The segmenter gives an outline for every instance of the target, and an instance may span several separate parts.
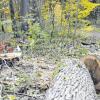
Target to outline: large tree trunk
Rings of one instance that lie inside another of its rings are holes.
[[[97,98],[93,82],[89,73],[85,66],[80,62],[76,60],[70,60],[69,59],[65,60],[66,63],[66,67],[62,68],[62,69],[58,75],[54,80],[54,84],[53,85],[47,92],[46,96],[46,100],[97,100]]]
[[[29,0],[21,0],[21,11],[20,12],[21,16],[26,16],[24,15],[28,14],[29,10]]]
[[[13,31],[17,31],[16,22],[15,16],[15,12],[13,2],[14,4],[13,0],[9,0],[11,1],[9,3],[10,7],[11,19],[13,24],[12,27]]]
[[[22,17],[22,27],[21,28],[25,33],[28,29],[28,25],[27,21],[23,20],[27,18],[26,16],[29,14],[29,0],[21,0],[21,5],[20,14]]]

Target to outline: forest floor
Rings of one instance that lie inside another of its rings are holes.
[[[2,91],[0,91],[0,95],[4,97],[5,99],[3,100],[8,100],[7,98],[13,97],[13,96],[19,100],[44,100],[45,92],[49,87],[52,83],[51,83],[53,79],[57,74],[59,71],[60,67],[64,66],[62,62],[61,63],[61,59],[65,59],[67,57],[71,58],[69,57],[80,58],[81,56],[82,55],[87,54],[87,50],[93,54],[94,52],[94,54],[99,52],[100,54],[100,45],[95,42],[97,41],[95,40],[100,39],[100,33],[98,32],[94,32],[90,35],[92,36],[89,38],[82,41],[78,40],[74,42],[74,46],[73,47],[73,43],[68,41],[68,39],[62,38],[52,39],[49,43],[49,41],[45,43],[43,40],[41,40],[37,41],[37,45],[38,44],[34,50],[30,55],[24,55],[23,59],[21,58],[19,62],[16,63],[13,67],[5,66],[0,71],[0,88],[2,88]],[[96,37],[94,38],[90,38],[93,37]],[[100,100],[99,98],[98,100]]]

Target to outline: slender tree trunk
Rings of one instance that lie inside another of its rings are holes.
[[[76,14],[76,18],[74,31],[74,36],[75,36],[77,28],[78,21],[78,17],[79,11],[78,13],[79,5],[80,0],[77,0],[77,5]]]
[[[75,21],[75,25],[73,35],[73,46],[75,46],[75,39],[77,28],[78,21],[78,17],[79,11],[78,13],[80,0],[75,1],[78,3],[76,3],[77,5],[75,16],[76,14],[75,18],[76,16]]]
[[[63,0],[61,0],[62,11],[61,14],[61,27],[62,25],[63,18],[65,6],[65,1]]]
[[[28,14],[29,14],[29,0],[21,0],[21,5],[20,14],[22,17],[21,21],[22,21],[21,31],[22,29],[25,33],[28,29],[28,25],[27,21],[23,20],[26,19]]]
[[[13,31],[17,31],[16,22],[15,13],[14,9],[13,0],[9,0],[11,1],[9,2],[10,8],[11,18],[13,25],[12,24]]]
[[[55,19],[55,15],[54,10],[55,5],[53,4],[52,3],[50,0],[49,5],[50,16],[51,20],[50,18],[52,26],[51,37],[52,38],[54,32],[55,26],[55,22],[54,24]]]
[[[21,0],[21,6],[20,15],[22,16],[26,16],[28,14],[29,10],[29,0]]]

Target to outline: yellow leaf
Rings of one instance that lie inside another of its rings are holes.
[[[61,5],[58,1],[58,3],[56,3],[54,10],[55,16],[57,21],[60,22],[61,22],[61,18],[62,10]]]
[[[90,32],[94,30],[95,29],[91,26],[87,26],[81,29],[86,32]]]
[[[16,96],[12,95],[8,95],[9,100],[16,100]]]

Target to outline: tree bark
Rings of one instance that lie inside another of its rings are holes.
[[[29,9],[29,0],[22,0],[21,3],[21,8],[20,15],[22,16],[26,16],[27,13],[28,15]]]
[[[46,98],[45,100],[97,100],[97,98],[93,82],[89,73],[85,66],[80,61],[76,60],[71,60],[68,59],[64,60],[66,65],[67,66],[61,69],[59,74],[58,75],[54,80],[54,85],[47,91]]]

